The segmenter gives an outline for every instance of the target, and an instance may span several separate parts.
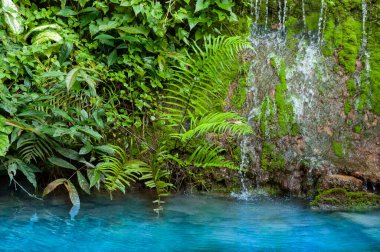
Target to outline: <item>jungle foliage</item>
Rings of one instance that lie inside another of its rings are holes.
[[[36,189],[42,186],[36,176],[41,172],[52,179],[43,192],[43,197],[61,185],[65,186],[74,205],[79,205],[78,187],[89,194],[93,187],[124,191],[129,185],[140,181],[148,188],[156,189],[158,196],[156,211],[161,210],[162,197],[167,195],[178,181],[173,179],[173,172],[182,171],[183,176],[189,176],[199,168],[223,167],[233,169],[240,169],[231,161],[225,159],[225,149],[207,138],[209,134],[226,134],[232,137],[250,133],[251,129],[240,116],[232,112],[224,112],[224,102],[229,85],[241,74],[239,53],[250,49],[250,45],[242,36],[249,30],[248,19],[240,18],[249,6],[248,1],[216,0],[174,0],[164,1],[130,0],[40,0],[2,0],[0,12],[0,152],[0,172],[7,173],[12,183],[22,173]]]

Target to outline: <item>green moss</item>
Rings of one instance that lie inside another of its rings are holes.
[[[310,32],[312,30],[316,30],[318,29],[319,17],[319,13],[315,12],[313,13],[312,13],[306,16],[306,20],[307,28]]]
[[[323,54],[326,56],[332,56],[335,50],[335,46],[334,44],[335,38],[334,40],[335,34],[335,24],[334,20],[331,19],[326,22],[326,26],[324,32],[324,45],[322,49]]]
[[[237,109],[241,109],[244,105],[246,100],[247,90],[247,84],[246,80],[247,76],[245,71],[244,70],[243,76],[239,79],[238,84],[235,89],[234,92],[233,96],[231,100],[232,105]]]
[[[360,125],[355,125],[354,128],[354,132],[358,134],[360,134],[362,131],[362,126]]]
[[[344,104],[344,111],[346,115],[351,111],[352,107],[352,105],[350,101],[346,101]]]
[[[356,90],[356,85],[353,79],[351,79],[347,81],[346,84],[347,90],[350,96],[351,97],[352,97],[356,94],[357,88]]]
[[[334,188],[322,192],[318,195],[315,198],[311,203],[311,206],[316,207],[322,209],[344,209],[348,210],[365,209],[377,207],[380,207],[380,196],[373,194],[365,192],[349,192],[342,188]]]
[[[274,104],[273,100],[269,97],[268,96],[264,98],[264,99],[261,106],[260,117],[260,132],[263,137],[268,138],[272,137],[273,136],[273,132],[271,130],[271,126],[273,125],[274,121]]]
[[[262,147],[262,149],[260,159],[261,168],[268,171],[273,172],[277,170],[284,170],[285,168],[285,160],[282,156],[281,154],[276,151],[276,146],[273,144],[268,143],[264,143]]]
[[[334,152],[336,156],[340,158],[344,156],[344,151],[342,143],[334,141],[332,144],[332,147]]]
[[[371,96],[370,98],[372,107],[372,111],[378,115],[380,115],[380,59],[380,48],[379,44],[380,38],[380,22],[373,22],[370,27],[368,43],[368,47],[370,55],[370,64],[371,70],[370,74],[371,92]],[[379,8],[380,10],[380,5]]]
[[[369,100],[370,95],[370,83],[366,82],[362,82],[360,88],[360,93],[359,97],[357,101],[357,111],[362,112],[366,107],[367,109],[370,99]]]
[[[356,59],[357,59],[360,47],[361,35],[361,22],[355,20],[353,17],[349,16],[343,23],[343,34],[341,47],[342,47],[341,51],[338,53],[338,57],[339,61],[345,68],[349,73],[354,73],[356,66]]]

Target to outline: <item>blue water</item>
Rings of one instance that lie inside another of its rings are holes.
[[[111,201],[104,197],[94,197],[82,200],[81,210],[74,220],[69,217],[70,206],[61,200],[52,200],[41,202],[36,200],[0,197],[0,251],[149,251],[266,251],[270,250],[283,251],[380,251],[380,211],[352,213],[337,212],[323,213],[309,210],[304,202],[286,199],[260,199],[247,202],[233,199],[200,195],[179,195],[168,199],[164,214],[159,217],[153,212],[150,200],[142,195],[135,195]]]

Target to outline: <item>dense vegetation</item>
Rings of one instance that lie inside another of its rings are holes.
[[[128,186],[136,182],[157,190],[159,211],[162,197],[166,195],[172,188],[192,179],[200,169],[219,168],[239,169],[232,160],[226,160],[226,150],[214,140],[221,134],[232,139],[237,136],[251,132],[251,129],[237,113],[223,111],[229,84],[244,74],[240,68],[239,53],[250,49],[250,43],[238,35],[246,35],[249,28],[248,21],[243,14],[249,4],[244,1],[237,3],[231,0],[175,0],[171,1],[123,0],[60,0],[2,0],[0,22],[0,144],[0,172],[8,175],[11,181],[20,186],[18,180],[23,174],[36,189],[47,185],[42,195],[46,195],[60,185],[66,186],[73,205],[79,205],[78,187],[88,194],[92,187],[104,187],[109,191],[120,190],[124,192]]]

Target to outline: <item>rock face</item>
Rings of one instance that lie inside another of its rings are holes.
[[[342,188],[334,188],[322,192],[318,195],[315,198],[311,203],[312,208],[318,210],[364,210],[378,208],[380,207],[380,196],[372,193],[362,192],[349,192]]]
[[[363,181],[354,177],[350,176],[342,175],[337,174],[339,175],[331,175],[325,176],[322,180],[319,185],[319,189],[328,190],[328,189],[337,188],[343,188],[347,190],[348,191],[362,191],[363,189]]]

